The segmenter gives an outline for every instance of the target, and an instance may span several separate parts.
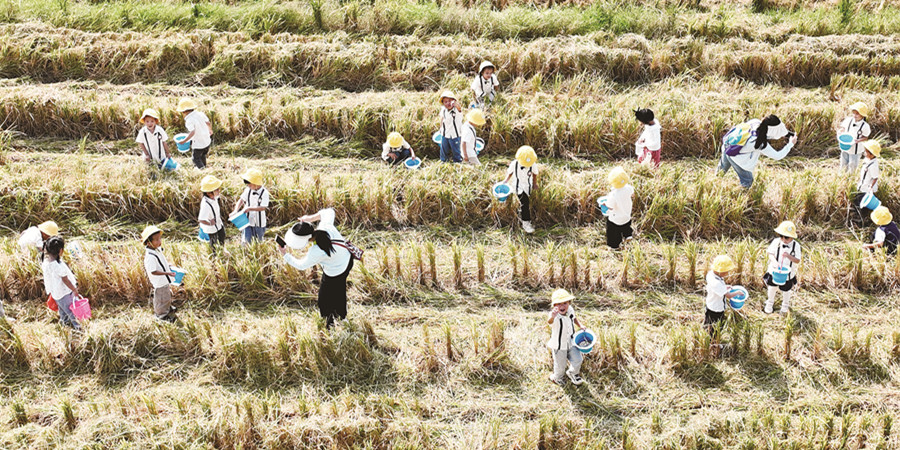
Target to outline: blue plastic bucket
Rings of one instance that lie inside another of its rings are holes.
[[[432,141],[438,145],[441,145],[442,141],[442,135],[440,131],[438,131],[434,133],[432,137]]]
[[[791,272],[789,268],[780,267],[772,271],[772,282],[775,284],[780,286],[785,284],[789,277]]]
[[[208,234],[201,228],[199,228],[198,237],[198,239],[202,242],[209,242],[210,238]]]
[[[484,148],[485,147],[485,143],[483,139],[481,138],[476,138],[475,147],[476,156],[477,155],[479,155]]]
[[[868,209],[873,211],[881,205],[880,201],[872,192],[865,194],[860,203],[860,207],[863,208]]]
[[[853,144],[854,138],[851,134],[847,133],[843,133],[838,136],[839,146],[840,150],[844,151],[848,151],[852,148]]]
[[[733,309],[738,310],[742,308],[747,299],[749,295],[748,291],[744,287],[740,286],[733,286],[729,293],[738,292],[739,294],[728,300],[730,304]]]
[[[496,199],[501,202],[505,202],[511,193],[511,187],[504,183],[498,183],[493,186],[492,192]]]
[[[601,197],[597,199],[598,207],[600,207],[601,211],[601,212],[604,216],[608,216],[609,212],[609,209],[607,205],[607,197]]]
[[[171,266],[171,270],[176,274],[171,284],[176,286],[180,286],[186,273],[183,269],[177,267]]]
[[[179,133],[174,136],[174,140],[176,144],[178,150],[183,153],[188,152],[191,148],[191,141],[187,141],[183,143],[179,142],[186,138],[188,134],[186,133]]]
[[[237,212],[229,215],[229,221],[236,227],[240,230],[243,230],[249,226],[249,219],[246,213],[242,212]]]
[[[589,330],[581,330],[574,335],[572,339],[572,345],[578,349],[581,353],[586,354],[591,352],[596,340],[593,332]]]
[[[168,171],[174,171],[178,169],[179,168],[179,164],[172,158],[167,158],[162,162],[162,166],[163,170]]]
[[[404,165],[407,169],[416,170],[414,169],[419,169],[421,165],[421,160],[417,158],[408,158],[408,159],[404,161]]]

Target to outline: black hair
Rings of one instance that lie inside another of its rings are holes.
[[[201,194],[205,197],[207,197],[212,198],[211,194],[213,194],[215,190],[208,192],[204,192]]]
[[[60,236],[53,236],[46,241],[44,245],[44,250],[51,255],[58,261],[60,260],[60,256],[64,248],[65,244],[64,239]]]
[[[292,233],[298,236],[307,236],[312,235],[315,230],[311,223],[304,222],[294,224],[291,230]]]
[[[317,246],[329,256],[331,256],[334,250],[330,236],[326,231],[320,230],[316,230],[311,223],[305,222],[294,224],[290,231],[297,236],[310,236]]]
[[[644,108],[642,109],[638,109],[634,111],[636,119],[645,124],[649,124],[654,121],[655,116],[653,111],[650,109]]]
[[[767,144],[768,139],[767,135],[769,127],[773,127],[781,124],[781,120],[777,116],[773,114],[768,116],[762,120],[757,130],[757,136],[756,141],[754,147],[758,150],[764,148]]]

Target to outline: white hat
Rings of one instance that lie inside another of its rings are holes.
[[[787,136],[789,132],[784,122],[780,122],[777,126],[769,127],[767,134],[767,140],[777,140]]]
[[[285,233],[285,242],[287,246],[293,249],[297,250],[305,248],[309,241],[312,235],[308,235],[302,236],[298,235],[293,232],[293,226]]]

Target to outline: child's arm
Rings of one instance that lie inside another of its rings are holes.
[[[411,158],[416,159],[415,153],[411,146],[407,148],[410,150]]]
[[[183,140],[178,142],[178,143],[182,143],[187,142],[191,140],[195,133],[195,131],[190,131],[187,135]]]
[[[162,144],[164,148],[165,153],[167,158],[171,158],[171,156],[167,142],[163,142]]]
[[[800,262],[800,259],[795,257],[791,255],[787,252],[784,252],[782,256],[783,256],[783,258],[788,260],[796,264]]]
[[[246,211],[249,212],[253,212],[266,211],[267,209],[267,207],[263,206],[259,206],[261,207],[246,208]]]
[[[462,150],[463,160],[467,162],[468,162],[469,158],[467,148],[467,142],[463,141],[461,146]]]
[[[167,275],[173,277],[177,275],[173,272],[153,271],[155,272],[151,272],[152,275],[157,276],[165,276]]]
[[[207,120],[206,124],[208,128],[210,136],[212,136],[213,132],[213,130],[210,122],[208,121]]]
[[[76,285],[70,281],[68,276],[62,276],[61,280],[65,286],[69,288],[72,292],[74,297],[79,297],[79,292]]]
[[[555,307],[549,312],[547,323],[552,325],[554,321],[558,314],[558,313]]]
[[[233,212],[236,212],[242,208],[245,204],[243,198],[239,197],[237,201],[233,210]]]
[[[509,182],[511,179],[513,175],[512,174],[508,174],[503,183],[505,184]]]
[[[578,318],[579,317],[575,317],[574,322],[579,328],[579,329],[583,330],[587,328],[582,324]]]
[[[151,161],[151,157],[148,150],[143,143],[139,143],[139,146],[142,151],[144,157],[146,161]]]

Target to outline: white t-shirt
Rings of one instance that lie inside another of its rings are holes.
[[[389,143],[385,142],[382,147],[383,151],[382,150],[381,158],[386,161],[389,160],[388,154],[392,152],[399,153],[401,149],[406,149],[411,150],[410,144],[404,139],[400,147],[396,148],[390,147]]]
[[[240,197],[244,202],[246,207],[250,208],[263,207],[268,207],[270,199],[269,192],[263,187],[257,190],[252,190],[248,187],[246,187]],[[249,225],[252,227],[267,227],[267,222],[266,211],[248,211],[247,214],[249,221]]]
[[[185,117],[185,126],[189,132],[195,132],[191,139],[191,149],[203,149],[209,147],[211,144],[211,137],[210,130],[207,124],[209,121],[208,117],[200,111],[194,110]]]
[[[476,102],[482,102],[486,99],[493,100],[496,91],[496,87],[500,85],[497,79],[496,74],[492,74],[487,80],[479,73],[472,82],[471,87],[474,92]]]
[[[459,138],[463,130],[463,113],[453,108],[448,110],[448,109],[442,106],[440,114],[442,124],[441,129],[441,134],[444,138],[453,139]]]
[[[60,260],[56,261],[51,261],[47,257],[42,263],[42,267],[45,289],[54,299],[61,299],[73,292],[62,281],[64,277],[68,277],[72,284],[77,286],[77,282],[73,274],[66,263]]]
[[[200,223],[200,226],[206,234],[212,234],[217,232],[224,227],[218,199],[213,199],[204,195],[204,196],[201,202],[198,220],[214,221],[216,225],[214,226]]]
[[[146,149],[155,163],[160,164],[166,157],[165,149],[163,144],[168,140],[168,136],[165,131],[161,126],[157,125],[152,132],[145,126],[140,129],[137,135],[135,142],[144,145]]]
[[[707,293],[706,298],[706,308],[714,312],[723,312],[725,309],[725,296],[729,289],[724,280],[724,279],[716,275],[714,271],[710,271],[706,277],[706,289]]]
[[[879,159],[877,157],[870,160],[869,159],[865,159],[859,170],[860,174],[857,188],[858,192],[866,193],[873,192],[877,192],[878,184],[877,180],[880,176]]]
[[[31,247],[40,250],[43,248],[43,243],[44,243],[41,232],[36,225],[26,229],[21,235],[18,241],[18,245],[23,249]]]
[[[538,172],[536,166],[526,167],[520,164],[517,160],[512,160],[507,171],[507,175],[512,175],[512,179],[510,181],[512,187],[516,194],[530,194],[533,184],[533,179],[532,175],[537,175]]]
[[[571,346],[571,341],[575,331],[575,314],[574,309],[570,304],[565,314],[557,314],[551,328],[551,336],[547,343],[548,347],[553,350],[569,349]]]
[[[159,251],[148,248],[146,248],[144,262],[145,270],[153,288],[159,288],[167,286],[172,282],[168,275],[153,275],[152,272],[171,272],[171,268],[164,255]]]
[[[875,231],[873,241],[874,244],[884,243],[884,242],[886,238],[886,232],[881,228],[883,227],[878,227]]]
[[[791,278],[796,277],[799,265],[782,256],[783,252],[787,252],[792,256],[798,259],[802,259],[801,244],[795,239],[789,244],[785,244],[779,236],[772,241],[767,249],[767,253],[769,257],[768,270],[770,273],[779,267],[780,265],[791,269]]]
[[[860,121],[856,121],[851,115],[850,117],[845,118],[841,125],[841,129],[845,132],[850,134],[857,139],[871,136],[871,127],[868,122],[864,119]],[[862,147],[858,144],[854,144],[847,153],[854,155],[862,153]]]
[[[625,225],[632,219],[633,199],[634,189],[632,185],[628,184],[619,189],[614,189],[610,191],[607,197],[607,206],[609,209],[609,220],[616,225]]]
[[[661,127],[657,118],[652,125],[644,125],[642,133],[636,143],[646,148],[651,151],[656,151],[661,149]]]
[[[475,148],[477,137],[475,127],[471,124],[465,124],[462,132],[460,152],[461,156],[465,158],[467,153],[469,160],[470,164],[478,165],[479,163],[477,154]],[[466,153],[463,153],[463,144],[466,148]]]

